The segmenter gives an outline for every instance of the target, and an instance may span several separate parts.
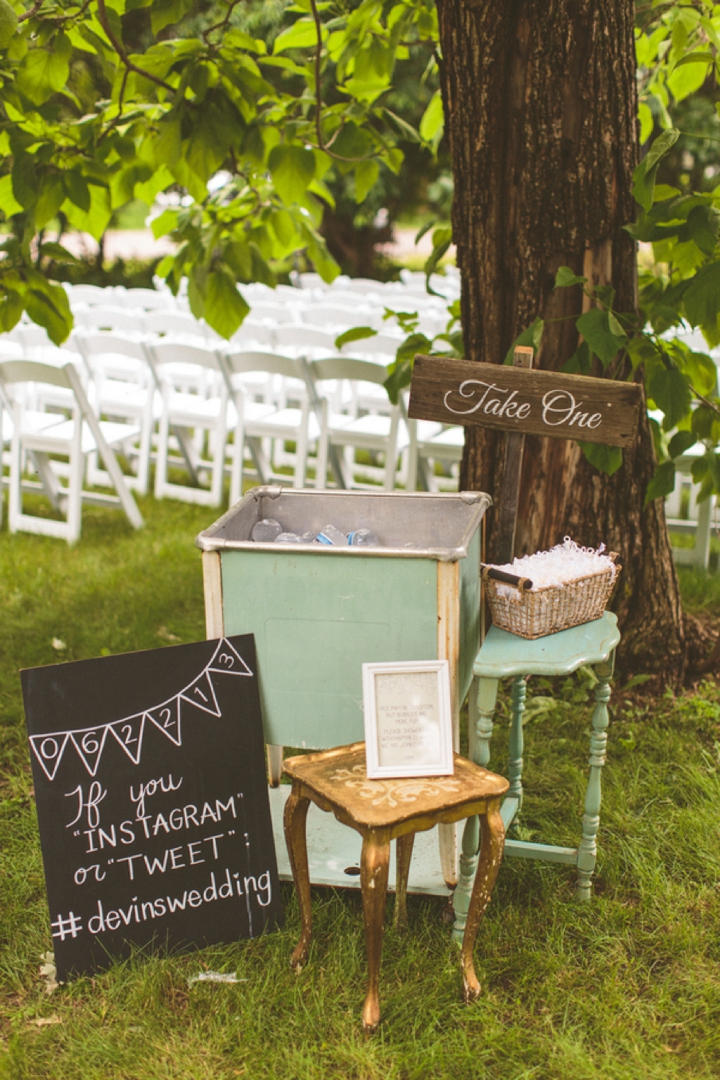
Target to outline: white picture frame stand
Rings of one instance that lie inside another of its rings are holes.
[[[452,717],[448,660],[363,663],[363,693],[367,775],[370,779],[452,775],[454,770]]]

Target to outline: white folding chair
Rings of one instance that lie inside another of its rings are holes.
[[[360,476],[381,479],[385,491],[393,490],[396,484],[398,456],[410,445],[407,427],[401,419],[401,405],[391,406],[387,414],[372,413],[334,412],[329,401],[321,392],[325,383],[346,380],[351,384],[353,402],[362,397],[363,384],[382,385],[388,376],[384,366],[353,358],[335,357],[313,361],[308,364],[308,370],[320,397],[321,427],[318,455],[316,487],[325,488],[326,482],[329,447],[343,447],[345,452],[341,466],[343,484],[346,488],[367,486],[358,481]],[[356,453],[360,449],[384,455],[384,467],[371,469],[357,461]]]
[[[231,455],[230,504],[234,505],[241,497],[246,444],[262,483],[282,476],[275,473],[263,446],[263,440],[277,440],[284,444],[290,441],[295,442],[295,452],[291,459],[293,466],[293,487],[300,488],[304,487],[307,463],[308,445],[317,442],[320,431],[318,420],[311,408],[305,383],[306,373],[301,361],[291,357],[261,352],[229,351],[222,356],[228,388],[232,394],[236,411],[235,432]],[[280,377],[304,388],[301,394],[291,390],[288,397],[299,397],[297,404],[278,407],[267,401],[256,401],[243,381],[248,375],[261,372]]]
[[[9,529],[11,533],[22,531],[64,539],[71,545],[80,538],[82,502],[121,507],[134,528],[141,528],[143,521],[112,448],[131,443],[137,436],[139,429],[128,424],[101,422],[90,405],[76,367],[71,362],[59,367],[31,360],[0,360],[0,380],[6,401],[10,401],[12,421],[9,484]],[[71,416],[33,409],[32,390],[47,385],[64,388],[72,393]],[[84,485],[85,462],[89,454],[96,451],[100,455],[115,495],[85,490]],[[58,521],[23,511],[22,492],[43,490],[53,506],[65,516],[65,520]],[[32,460],[40,482],[23,479],[23,463],[28,456]],[[68,458],[67,485],[63,486],[57,460],[60,456]]]
[[[462,459],[464,444],[464,429],[459,426],[446,427],[437,422],[424,420],[408,420],[410,436],[409,459],[407,482],[407,488],[411,490],[419,489],[431,492],[443,490],[458,490],[458,478],[457,467]],[[436,460],[448,464],[451,470],[450,477],[437,477],[435,470]]]
[[[121,420],[140,426],[139,440],[131,455],[136,475],[126,477],[128,485],[141,494],[146,494],[148,489],[153,430],[161,412],[160,400],[143,342],[112,333],[79,331],[72,337],[85,361],[92,381],[90,397],[98,415]],[[104,478],[92,457],[88,465],[88,476],[93,482],[101,483]]]
[[[154,492],[156,498],[170,497],[195,504],[217,506],[222,500],[224,458],[229,418],[228,414],[229,394],[218,354],[213,348],[176,341],[158,341],[147,345],[147,352],[162,399],[159,427]],[[169,476],[171,434],[177,439],[182,457],[177,463],[183,464],[191,480],[191,485],[170,481]],[[188,372],[195,372],[194,384],[202,389],[194,392],[188,390]],[[210,472],[210,488],[201,486],[203,477]]]

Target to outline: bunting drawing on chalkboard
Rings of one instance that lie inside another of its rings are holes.
[[[227,639],[221,639],[210,661],[196,678],[171,698],[139,713],[96,727],[29,736],[29,740],[33,751],[48,780],[53,781],[68,744],[72,744],[89,775],[95,777],[109,733],[136,766],[140,763],[143,739],[147,723],[151,723],[178,747],[182,745],[181,728],[184,709],[190,705],[217,718],[221,716],[213,680],[221,675],[252,676],[253,672]]]

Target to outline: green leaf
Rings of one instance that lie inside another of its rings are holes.
[[[81,231],[88,231],[98,242],[108,226],[112,215],[109,193],[106,188],[91,183],[89,187],[90,195],[90,208],[88,212],[84,212],[68,199],[63,204],[61,208],[66,215],[71,225]]]
[[[0,209],[7,220],[12,216],[22,212],[23,208],[13,194],[13,179],[11,174],[7,174],[0,179]]]
[[[671,459],[676,458],[684,453],[697,442],[695,434],[690,431],[682,430],[677,432],[670,440],[668,446],[668,454]]]
[[[65,193],[62,181],[59,177],[51,177],[44,180],[35,208],[35,224],[38,229],[42,229],[47,224],[54,219],[65,197]]]
[[[37,183],[35,171],[35,158],[27,153],[15,153],[12,169],[12,181],[13,193],[18,203],[25,209],[33,208],[37,200]]]
[[[689,55],[679,62],[667,79],[667,85],[676,101],[680,102],[694,93],[702,86],[710,70],[710,64],[706,61],[692,61]]]
[[[623,453],[622,448],[584,442],[578,442],[588,461],[599,471],[611,476],[621,467],[623,460]]]
[[[19,321],[25,308],[25,303],[23,298],[18,292],[13,289],[7,289],[4,294],[0,295],[0,330],[3,332],[9,332]]]
[[[659,498],[664,498],[674,490],[675,480],[675,465],[673,461],[666,461],[657,466],[655,474],[649,483],[645,496],[644,505],[646,506],[652,501]]]
[[[638,115],[640,122],[640,145],[644,144],[651,136],[654,128],[654,120],[652,112],[648,105],[643,102],[639,104]]]
[[[340,334],[335,340],[334,344],[337,349],[341,350],[345,344],[355,341],[361,340],[376,336],[377,331],[367,326],[354,327]]]
[[[592,364],[592,356],[587,342],[583,341],[579,345],[576,351],[562,367],[562,372],[570,374],[575,374],[590,375]]]
[[[683,295],[683,303],[686,315],[692,326],[715,327],[720,309],[720,262],[715,262],[701,267],[693,277]]]
[[[46,281],[40,273],[33,272],[28,275],[28,289],[26,299],[26,310],[32,320],[45,328],[51,340],[58,346],[66,340],[72,330],[73,320],[66,292],[62,287]]]
[[[221,336],[228,339],[236,332],[249,312],[250,308],[238,290],[235,281],[227,271],[219,270],[208,274],[205,299],[205,320]]]
[[[19,90],[34,104],[41,105],[55,93],[63,89],[69,77],[70,68],[68,53],[52,52],[42,48],[34,48],[27,53],[18,70],[16,81]]]
[[[277,37],[274,44],[273,51],[274,55],[291,48],[302,48],[315,47],[317,43],[317,31],[314,20],[310,18],[301,18]],[[322,37],[323,41],[327,40],[327,30],[322,26]]]
[[[614,359],[618,352],[627,343],[627,338],[620,325],[612,314],[597,308],[592,308],[576,320],[576,327],[579,333],[584,337],[593,353],[598,356],[605,367]]]
[[[714,206],[706,205],[700,205],[692,208],[687,218],[687,223],[691,237],[703,253],[707,255],[712,255],[715,249],[720,228],[720,212]]]
[[[388,377],[383,384],[393,405],[397,405],[401,391],[411,383],[413,366],[409,360],[401,361],[389,366],[389,373]]]
[[[152,32],[155,35],[166,26],[176,23],[182,19],[192,6],[193,0],[153,0],[152,4],[151,21]]]
[[[0,48],[4,48],[8,45],[16,30],[18,25],[18,16],[7,0],[0,0]]]
[[[584,284],[588,279],[584,277],[578,276],[568,266],[562,266],[557,270],[554,288],[560,288],[573,286],[579,284]]]
[[[355,201],[358,203],[362,202],[376,182],[379,174],[379,163],[375,160],[366,160],[358,163],[355,168]]]
[[[540,346],[544,329],[544,321],[539,317],[518,336],[511,346],[506,355],[503,362],[507,365],[512,365],[513,361],[515,348],[519,346],[533,347],[536,351]]]
[[[315,159],[312,151],[295,145],[282,144],[273,148],[268,159],[268,164],[276,190],[286,205],[301,201],[315,172]]]
[[[87,213],[91,205],[89,188],[86,180],[81,174],[76,171],[69,171],[64,174],[63,179],[64,186],[68,197],[78,208]]]
[[[442,134],[444,126],[444,116],[442,98],[439,90],[437,90],[431,99],[421,119],[419,127],[419,131],[421,138],[427,142],[439,141]]]
[[[651,380],[648,388],[650,396],[658,407],[664,413],[663,428],[666,431],[672,430],[689,411],[692,399],[691,391],[687,377],[675,367],[669,368],[661,367],[656,371]]]
[[[651,209],[653,202],[653,194],[657,167],[661,159],[674,145],[679,137],[680,133],[676,128],[669,128],[660,135],[652,144],[647,154],[633,172],[633,194],[636,200],[646,212]]]

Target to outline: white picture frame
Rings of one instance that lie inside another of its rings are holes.
[[[367,777],[373,779],[452,775],[454,770],[453,747],[453,731],[448,660],[364,663],[362,669]]]

